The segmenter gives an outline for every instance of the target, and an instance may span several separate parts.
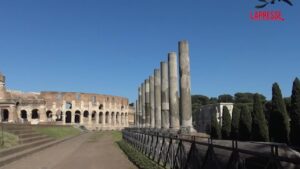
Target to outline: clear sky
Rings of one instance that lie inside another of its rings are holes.
[[[233,94],[237,92],[259,92],[270,98],[272,82],[278,82],[285,96],[289,96],[291,92],[292,81],[296,76],[300,77],[300,5],[299,1],[292,0],[294,6],[290,7],[282,1],[266,7],[262,10],[280,10],[286,21],[281,22],[263,21],[252,21],[248,15],[255,10],[254,6],[259,3],[258,0],[231,0],[227,1],[179,0],[68,0],[0,0],[0,69],[7,77],[7,88],[25,91],[69,91],[99,93],[117,95],[128,97],[132,101],[136,100],[137,88],[159,65],[160,61],[166,60],[168,51],[178,51],[177,46],[178,40],[187,39],[190,44],[192,93],[206,95],[211,97],[226,93]]]

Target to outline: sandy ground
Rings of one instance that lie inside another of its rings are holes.
[[[107,132],[99,136],[94,137],[96,133],[87,133],[67,141],[33,154],[2,167],[1,169],[137,169],[128,159],[115,143],[114,143],[112,135]]]

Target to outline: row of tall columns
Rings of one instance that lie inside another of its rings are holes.
[[[177,57],[175,52],[169,52],[167,62],[162,61],[160,64],[160,69],[155,69],[154,74],[145,79],[144,81],[138,89],[138,98],[136,102],[136,126],[140,128],[153,128],[165,131],[180,131],[189,133],[194,131],[192,124],[191,92],[190,71],[189,46],[187,41],[181,41],[178,43],[179,57],[179,80],[178,76]],[[180,91],[180,97],[178,96]]]

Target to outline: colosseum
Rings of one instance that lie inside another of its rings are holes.
[[[128,126],[130,122],[133,122],[133,118],[134,108],[130,107],[127,98],[123,97],[107,95],[75,92],[50,92],[46,91],[38,92],[28,92],[28,93],[12,90],[7,90],[5,86],[5,76],[0,73],[0,110],[1,122],[14,123],[44,124],[63,125],[74,125],[83,126],[91,130],[119,130]]]

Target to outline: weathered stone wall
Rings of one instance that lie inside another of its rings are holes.
[[[218,121],[220,125],[222,124],[223,108],[225,105],[229,110],[230,115],[232,118],[232,112],[234,104],[232,103],[216,103],[218,104],[213,104],[207,105],[200,107],[199,111],[196,112],[195,121],[194,120],[196,130],[199,132],[203,132],[203,133],[210,129],[211,119],[211,117],[212,113],[216,113],[216,116]]]
[[[29,123],[34,124],[45,123],[71,125],[82,125],[89,129],[96,130],[118,130],[123,128],[129,126],[129,112],[128,99],[123,97],[90,93],[68,92],[50,92],[44,91],[40,93],[26,93],[18,91],[14,91],[6,90],[5,85],[5,79],[2,74],[0,77],[0,119],[2,122],[17,123]],[[135,112],[131,112],[131,114]]]

